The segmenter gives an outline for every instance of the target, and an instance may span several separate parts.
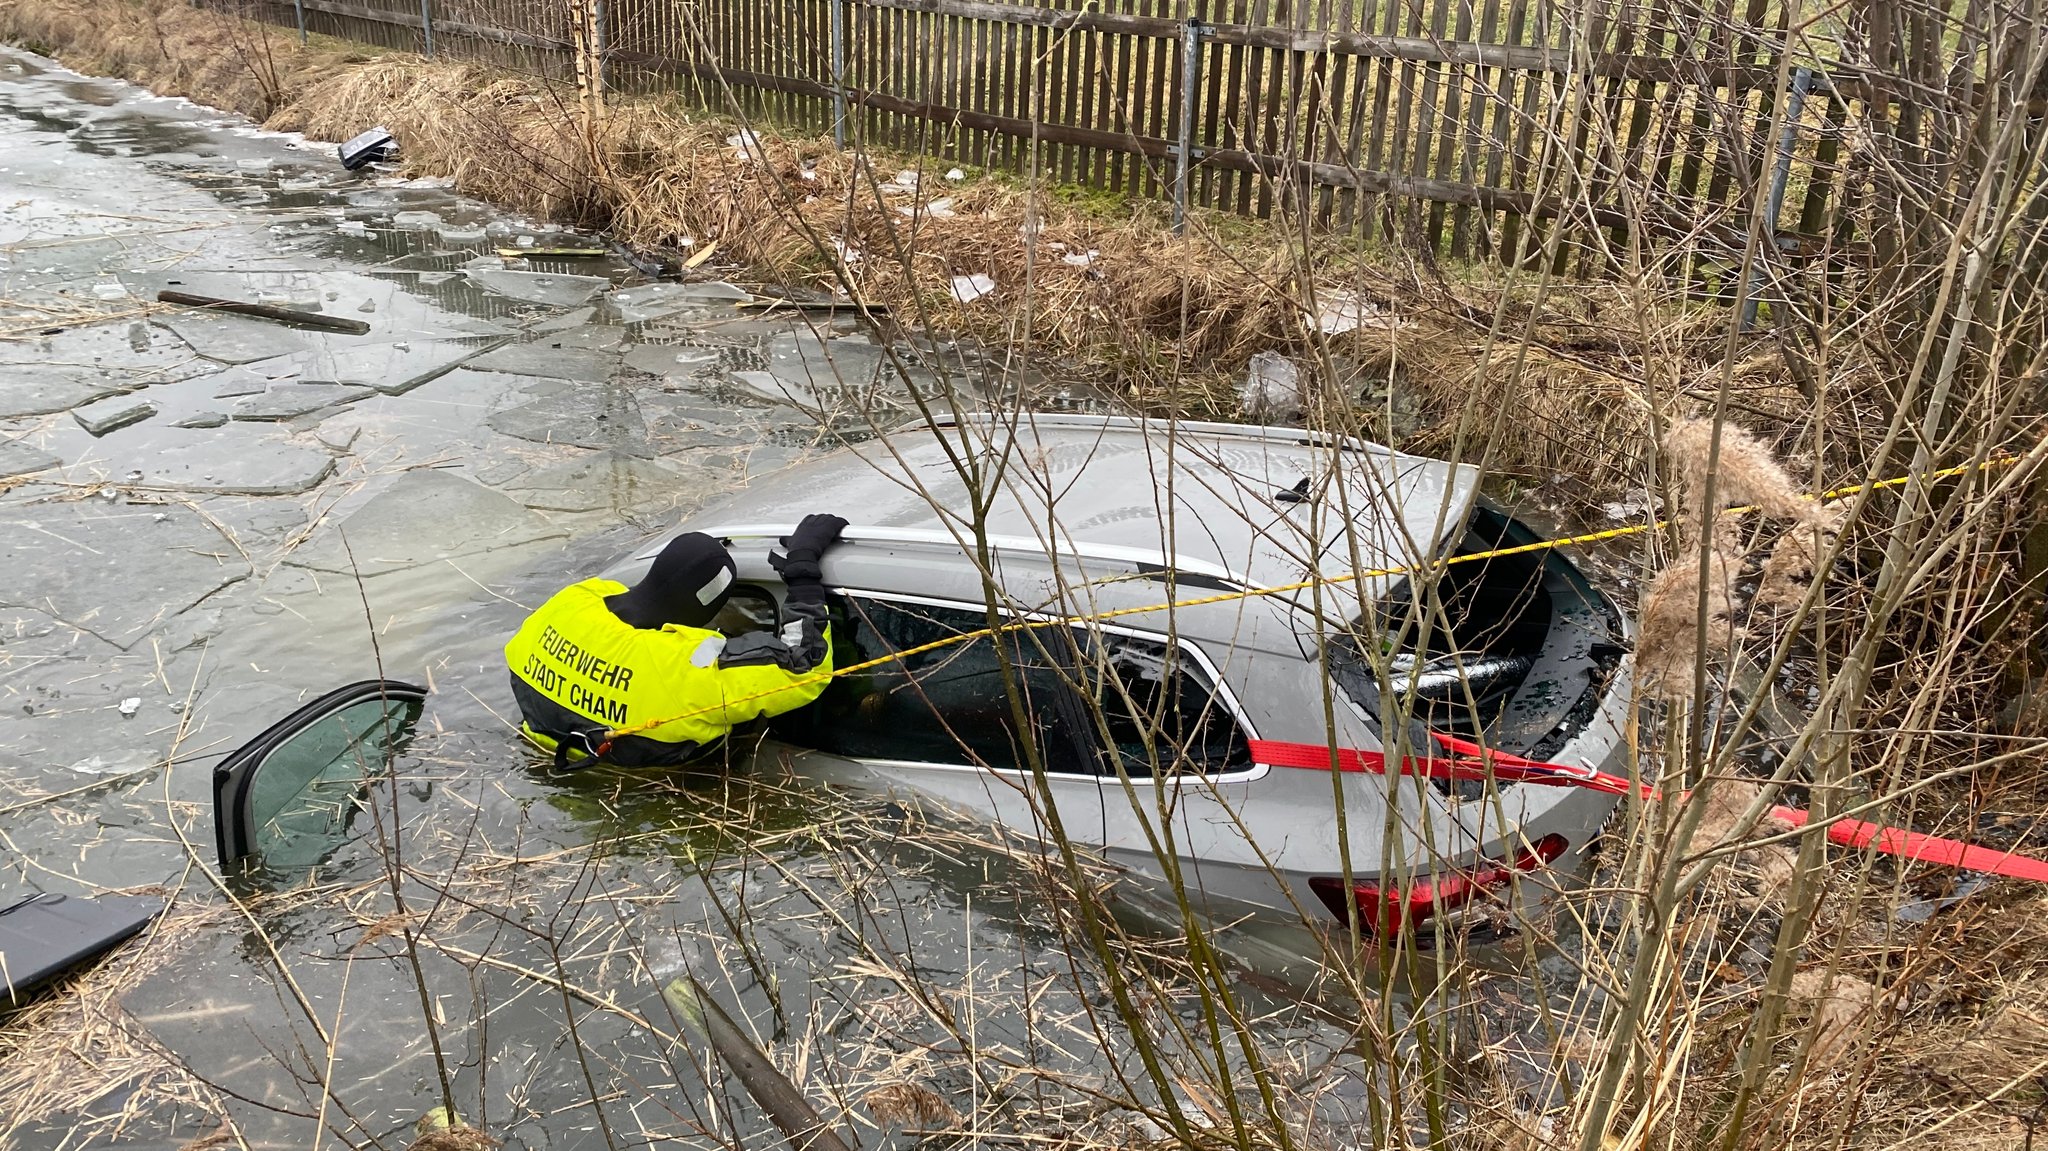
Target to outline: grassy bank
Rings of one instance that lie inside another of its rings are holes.
[[[169,0],[58,0],[0,5],[0,38],[51,54],[68,65],[245,114],[272,128],[340,140],[381,122],[401,140],[407,173],[452,178],[461,191],[648,249],[687,253],[716,242],[718,260],[794,286],[848,290],[923,328],[969,335],[1028,357],[1052,357],[1144,410],[1214,416],[1237,411],[1236,385],[1254,353],[1277,350],[1305,364],[1306,400],[1324,420],[1426,451],[1446,451],[1475,395],[1502,418],[1493,465],[1538,479],[1566,469],[1606,489],[1638,485],[1652,380],[1684,381],[1715,353],[1722,311],[1603,285],[1543,301],[1484,265],[1445,272],[1410,255],[1229,217],[1197,216],[1185,237],[1171,234],[1161,204],[1067,195],[1012,173],[961,173],[922,158],[839,151],[826,139],[785,135],[661,99],[622,100],[586,116],[571,90],[481,66],[378,52],[318,37],[302,48],[290,31]],[[1761,369],[1750,382],[1756,405],[1796,410],[1798,397]],[[965,304],[951,291],[955,276],[990,277],[996,290]],[[1360,317],[1352,331],[1331,335],[1319,320],[1328,313]],[[730,142],[743,131],[756,133],[745,150]]]

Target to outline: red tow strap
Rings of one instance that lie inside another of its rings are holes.
[[[1432,731],[1431,735],[1449,757],[1405,758],[1399,773],[1437,778],[1578,787],[1616,795],[1638,794],[1655,799],[1657,790],[1605,772],[1533,760],[1483,748],[1472,742]],[[1843,819],[1828,824],[1827,837],[1833,843],[1859,849],[1866,848],[1907,859],[2048,884],[2048,861],[1863,821]],[[1255,763],[1278,767],[1329,771],[1333,762],[1340,772],[1387,774],[1387,759],[1383,752],[1255,739],[1248,744]],[[1812,813],[1800,808],[1774,806],[1770,817],[1798,828],[1808,824]]]
[[[1843,819],[1829,824],[1826,837],[1833,843],[1855,848],[1872,848],[1882,853],[1979,872],[2048,883],[2048,861],[1862,821]],[[1780,806],[1771,809],[1771,817],[1800,828],[1810,820],[1809,810]]]
[[[1484,751],[1479,745],[1440,733],[1431,735],[1452,757],[1406,758],[1400,773],[1446,779],[1537,783],[1585,788],[1625,796],[1637,788],[1626,779],[1596,770],[1532,760],[1497,751]],[[1339,772],[1386,774],[1386,757],[1383,752],[1354,749],[1332,749],[1319,745],[1253,739],[1248,743],[1254,762],[1278,767],[1328,770],[1334,756]]]

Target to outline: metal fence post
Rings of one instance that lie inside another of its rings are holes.
[[[1189,192],[1189,175],[1196,158],[1193,140],[1197,93],[1200,76],[1200,51],[1202,38],[1207,30],[1201,19],[1190,17],[1184,27],[1182,41],[1181,93],[1177,140],[1172,150],[1175,167],[1173,182],[1173,231],[1177,234],[1184,232]]]
[[[293,4],[298,38],[299,42],[302,47],[306,45],[308,36],[305,19],[303,0],[293,0]]]
[[[830,0],[829,33],[833,112],[833,128],[835,143],[842,151],[847,145],[847,106],[845,82],[845,10],[847,0]]]
[[[1794,70],[1786,115],[1778,144],[1774,171],[1765,209],[1765,251],[1774,257],[1779,253],[1778,224],[1786,192],[1796,139],[1797,129],[1812,82],[1812,68],[1802,66]],[[1765,266],[1764,253],[1760,253],[1752,267],[1739,330],[1746,332],[1753,329],[1758,313]]]
[[[608,43],[607,14],[605,0],[591,0],[591,51],[594,58],[594,84],[600,104],[608,87],[607,62]]]
[[[424,55],[431,60],[435,55],[434,34],[432,8],[432,0],[420,0],[420,7],[424,40]]]

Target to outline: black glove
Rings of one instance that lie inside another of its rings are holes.
[[[770,553],[769,563],[783,578],[785,585],[793,589],[799,585],[823,583],[821,560],[825,551],[838,542],[841,533],[848,523],[844,518],[824,513],[815,513],[805,517],[793,534],[780,540],[785,550],[784,554]]]

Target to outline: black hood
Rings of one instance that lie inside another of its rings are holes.
[[[736,568],[724,546],[716,539],[702,533],[686,533],[669,542],[654,561],[645,577],[629,590],[607,598],[607,606],[621,620],[636,628],[655,629],[670,623],[702,628],[721,611],[729,595]]]

